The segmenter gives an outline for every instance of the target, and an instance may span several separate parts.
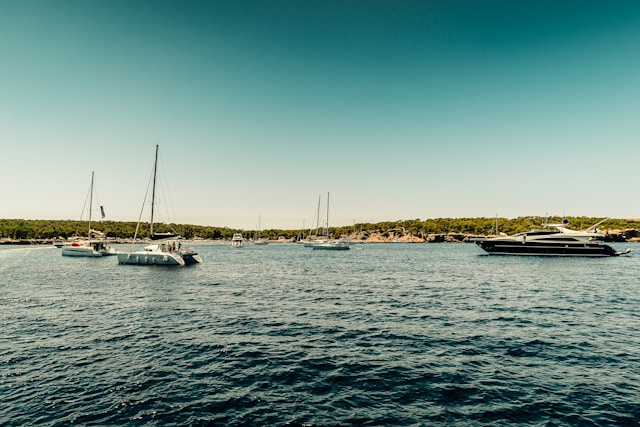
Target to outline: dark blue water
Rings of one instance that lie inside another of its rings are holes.
[[[375,426],[576,425],[637,425],[640,421],[640,245],[624,244],[637,250],[629,257],[594,259],[483,256],[474,244],[378,244],[346,252],[314,251],[291,243],[233,249],[227,246],[204,244],[197,246],[206,263],[186,268],[119,266],[115,257],[96,259],[64,258],[56,248],[0,248],[0,425],[180,425]]]

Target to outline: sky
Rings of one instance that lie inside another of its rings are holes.
[[[0,218],[45,219],[87,219],[84,206],[94,171],[94,200],[105,208],[107,221],[147,220],[149,199],[146,195],[156,143],[160,148],[160,181],[164,184],[158,199],[160,221],[246,229],[295,229],[312,225],[320,196],[323,208],[330,193],[330,225],[435,218],[543,216],[547,215],[640,218],[638,159],[640,155],[640,1],[429,1],[260,1],[0,0]]]

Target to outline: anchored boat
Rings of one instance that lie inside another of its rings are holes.
[[[182,243],[177,238],[177,234],[167,233],[154,233],[154,212],[158,155],[158,145],[156,145],[154,166],[153,171],[153,182],[151,208],[150,231],[151,239],[158,242],[144,247],[143,250],[118,253],[118,260],[119,264],[137,265],[152,265],[181,266],[203,262],[201,258],[192,248],[183,247]],[[140,221],[138,221],[134,241],[137,237]]]
[[[60,243],[58,247],[62,247],[62,256],[79,257],[99,257],[113,255],[117,254],[115,248],[106,243],[104,233],[91,229],[93,202],[94,178],[94,173],[92,170],[89,198],[88,221],[88,232],[87,239],[75,241],[67,245]],[[103,219],[104,217],[104,208],[100,206]]]
[[[578,256],[595,257],[618,256],[630,253],[631,249],[621,252],[617,251],[612,247],[604,242],[604,235],[597,230],[597,226],[607,220],[605,219],[583,231],[568,229],[568,222],[565,218],[561,224],[545,224],[546,229],[537,229],[509,236],[502,236],[475,240],[476,244],[486,252],[490,254],[515,255],[560,256]]]

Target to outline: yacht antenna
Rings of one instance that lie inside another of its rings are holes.
[[[597,226],[603,223],[609,219],[611,219],[608,217],[604,219],[593,225],[589,227],[586,231],[592,231],[596,232],[597,230]]]

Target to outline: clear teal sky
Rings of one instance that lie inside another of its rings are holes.
[[[261,228],[298,228],[311,223],[319,196],[331,192],[331,225],[419,218],[542,215],[640,217],[638,160],[640,156],[640,7],[639,1],[322,1],[262,1],[0,0],[0,218],[79,219],[92,174],[95,170],[97,198],[111,220],[137,220],[151,169],[155,144],[159,144],[167,194],[163,201],[167,221],[251,229],[261,216]]]

